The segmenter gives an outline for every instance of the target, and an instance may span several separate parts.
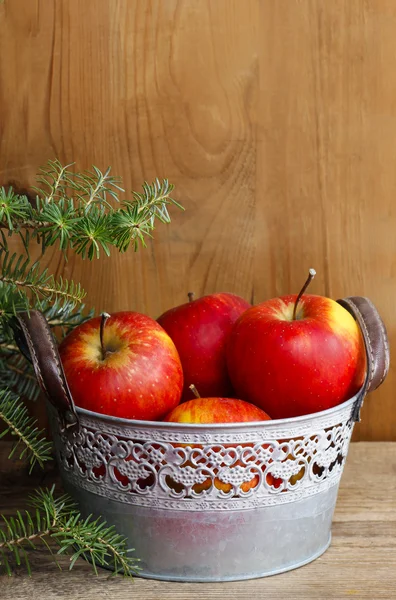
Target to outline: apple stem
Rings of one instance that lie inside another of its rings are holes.
[[[307,279],[301,290],[298,295],[294,305],[293,314],[293,320],[296,320],[296,316],[297,308],[299,302],[302,296],[312,280],[315,276],[316,275],[316,271],[312,268],[310,269],[309,270],[309,274]]]
[[[107,321],[110,316],[111,315],[105,312],[104,312],[101,314],[100,333],[100,340],[102,355],[102,360],[105,360],[106,356],[106,350],[104,344],[103,335],[104,337],[104,328]]]
[[[187,296],[188,295],[189,302],[192,302],[193,301],[195,296],[194,292],[188,292]]]
[[[195,385],[193,384],[192,383],[189,387],[189,388],[193,393],[197,399],[201,397]]]

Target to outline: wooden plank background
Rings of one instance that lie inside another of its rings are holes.
[[[229,290],[257,302],[273,296],[298,291],[311,265],[319,272],[311,292],[337,297],[356,294],[370,296],[383,315],[393,345],[396,326],[394,303],[396,267],[396,2],[392,0],[27,0],[4,0],[0,5],[0,184],[31,185],[38,167],[50,158],[76,162],[79,168],[112,165],[114,173],[122,175],[127,189],[138,189],[145,178],[168,177],[176,186],[176,197],[185,205],[185,213],[175,212],[171,227],[160,226],[147,250],[89,264],[71,256],[67,263],[56,254],[47,258],[53,271],[80,281],[88,291],[88,301],[99,310],[135,309],[156,316],[166,309],[185,300],[187,290],[203,293]],[[396,440],[396,414],[393,389],[395,373],[393,368],[384,387],[366,402],[362,423],[356,428],[355,439]]]

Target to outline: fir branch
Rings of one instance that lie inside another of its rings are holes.
[[[86,212],[95,204],[104,207],[112,208],[107,199],[107,195],[117,201],[118,199],[118,191],[124,191],[120,184],[120,179],[110,175],[111,168],[109,166],[103,174],[96,166],[92,166],[92,171],[74,172],[69,169],[73,164],[63,167],[57,159],[53,161],[49,161],[45,167],[41,168],[37,180],[41,187],[34,188],[39,198],[43,200],[45,204],[49,204],[55,201],[69,199],[72,197],[80,200]]]
[[[29,292],[32,298],[38,303],[43,299],[48,301],[61,300],[72,307],[81,302],[85,295],[84,291],[79,284],[60,278],[56,282],[53,275],[48,275],[48,268],[40,272],[40,264],[38,260],[32,264],[29,259],[22,255],[19,256],[15,253],[11,255],[8,251],[0,250],[0,264],[1,270],[0,281],[3,285],[0,288],[0,316],[5,316],[10,313],[15,315],[20,309],[26,309],[26,297],[21,291]],[[12,293],[14,298],[20,298],[22,308],[11,305],[11,311],[4,309],[2,299],[1,290]]]
[[[19,354],[19,349],[16,343],[7,343],[7,337],[6,339],[5,337],[0,339],[0,353],[6,356],[12,356],[16,354]],[[10,331],[12,331],[11,328]]]
[[[94,316],[94,309],[87,310],[85,303],[75,307],[73,302],[65,302],[61,297],[52,301],[45,299],[35,306],[40,308],[53,331],[55,336],[61,341],[72,329]],[[0,361],[2,360],[20,357],[19,349],[14,340],[14,332],[10,325],[10,318],[14,316],[19,310],[29,310],[29,305],[28,301],[19,307],[17,311],[14,310],[15,306],[10,306],[6,311],[6,318],[1,318],[1,311],[6,308],[4,305],[4,293],[0,283]],[[25,363],[29,367],[29,363]]]
[[[19,227],[21,223],[25,223],[31,218],[32,212],[31,206],[28,199],[25,195],[17,195],[11,187],[6,191],[4,187],[0,187],[0,224],[6,227],[11,231]]]
[[[2,284],[0,284],[0,359],[8,359],[17,355],[21,355],[19,349],[15,342],[14,331],[11,326],[11,318],[19,311],[9,310],[5,315],[1,312],[4,307],[4,291],[2,288]],[[27,310],[29,305],[27,298],[25,308],[20,310]]]
[[[73,172],[69,171],[69,167],[73,166],[73,163],[63,166],[57,159],[53,161],[49,160],[45,167],[40,168],[37,178],[37,182],[42,186],[34,188],[40,198],[44,200],[45,204],[49,204],[58,198],[68,194],[68,191],[73,189]]]
[[[109,246],[113,241],[110,219],[107,214],[93,206],[89,215],[85,215],[85,218],[76,223],[73,229],[73,236],[71,241],[71,245],[74,252],[81,255],[83,259],[87,258],[91,261],[94,257],[99,258],[101,248],[108,257],[110,255]]]
[[[138,249],[140,243],[145,246],[145,237],[151,237],[151,233],[155,226],[155,219],[158,218],[162,223],[170,223],[170,216],[168,210],[168,205],[174,205],[183,210],[183,207],[171,197],[174,186],[165,179],[162,183],[157,179],[150,185],[146,181],[143,185],[143,193],[133,192],[134,201],[125,201],[120,209],[113,214],[112,219],[112,225],[114,237],[114,243],[120,252],[125,252],[132,241],[135,251]]]
[[[35,212],[37,234],[40,238],[45,248],[53,245],[59,240],[59,249],[66,251],[73,233],[73,229],[83,218],[75,208],[73,200],[68,200],[60,199],[58,203],[43,204],[40,211]]]
[[[36,462],[42,467],[44,462],[51,459],[51,452],[52,444],[44,438],[44,432],[37,429],[37,421],[29,415],[26,407],[20,398],[6,389],[0,389],[0,419],[5,423],[6,429],[0,435],[0,439],[8,433],[19,438],[14,445],[9,456],[9,459],[16,454],[19,447],[23,446],[19,454],[19,459],[29,458],[31,472]]]
[[[110,246],[114,246],[120,251],[124,253],[132,242],[136,251],[140,245],[145,246],[145,239],[150,236],[157,219],[164,223],[170,223],[169,206],[183,207],[171,197],[173,187],[165,178],[162,182],[157,179],[151,184],[144,182],[142,192],[132,192],[133,200],[124,200],[119,209],[114,208],[109,200],[119,202],[119,192],[124,192],[120,180],[110,174],[110,167],[103,172],[93,165],[92,171],[76,172],[70,170],[71,165],[62,166],[60,161],[50,161],[41,169],[37,180],[41,187],[35,188],[37,195],[34,211],[25,196],[17,196],[12,190],[0,193],[0,209],[4,203],[3,214],[0,210],[0,244],[5,252],[8,248],[7,241],[1,227],[18,232],[21,237],[27,253],[30,240],[36,238],[41,244],[43,254],[48,247],[58,244],[60,249],[65,252],[68,248],[88,259],[99,258],[102,252],[109,256]]]
[[[0,274],[0,329],[5,329],[7,321],[18,312],[28,310],[29,306],[29,299],[18,290],[16,286],[3,282]],[[9,342],[12,339],[9,330],[7,337]],[[1,264],[2,251],[0,249],[0,266]]]
[[[7,574],[12,576],[12,567],[9,556],[11,555],[15,564],[20,565],[23,559],[30,576],[31,571],[26,548],[35,549],[40,542],[45,545],[49,552],[54,553],[49,543],[54,542],[59,546],[56,555],[66,553],[71,554],[69,570],[73,567],[80,556],[90,561],[96,574],[98,574],[97,566],[111,567],[115,574],[122,572],[124,576],[129,577],[138,572],[137,559],[128,555],[133,551],[127,548],[126,539],[117,533],[114,528],[101,519],[94,519],[90,516],[84,519],[72,500],[66,495],[56,498],[52,489],[38,490],[30,499],[31,511],[17,512],[15,517],[7,518],[2,516],[2,526],[0,530],[0,559]]]
[[[111,205],[107,202],[107,194],[109,194],[113,200],[118,201],[118,197],[117,190],[123,192],[124,190],[119,184],[121,180],[110,175],[111,167],[108,167],[104,174],[97,167],[93,166],[93,173],[87,172],[78,176],[78,179],[83,182],[82,189],[85,193],[86,199],[85,212],[89,212],[89,207],[94,203],[98,203],[112,209]],[[85,199],[83,194],[79,193],[79,199]]]
[[[94,309],[87,311],[85,304],[80,304],[76,309],[73,305],[65,303],[58,299],[53,302],[42,301],[40,308],[51,328],[55,329],[57,333],[59,329],[62,338],[70,332],[71,330],[80,325],[94,316]],[[1,340],[0,342],[0,353],[1,351]]]
[[[20,354],[10,356],[2,358],[0,354],[0,389],[8,388],[16,394],[27,399],[34,401],[36,400],[39,394],[39,387],[31,364]]]

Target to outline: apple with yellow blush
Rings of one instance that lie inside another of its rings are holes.
[[[187,401],[179,405],[168,414],[164,421],[176,423],[214,424],[255,422],[270,420],[270,417],[261,409],[249,403],[239,399],[214,397],[215,398],[201,398],[195,386],[191,385],[192,392],[196,395],[196,399]],[[240,485],[240,489],[245,493],[258,485],[259,479],[258,475],[254,475],[250,480],[244,482]],[[233,488],[232,484],[221,481],[218,477],[214,477],[214,487],[228,493]],[[212,479],[208,478],[202,483],[198,483],[193,486],[193,490],[197,493],[207,490],[212,486]],[[214,473],[223,467],[216,465],[212,465]],[[242,466],[241,461],[237,461],[234,465],[230,467],[231,471],[233,467]],[[226,448],[235,448],[235,444],[222,444]],[[251,447],[254,445],[248,443],[239,445],[243,447]],[[205,466],[211,467],[206,460],[202,459]],[[185,466],[194,467],[190,460]],[[201,448],[200,444],[192,447]]]
[[[149,317],[135,312],[124,311],[91,319],[75,328],[60,344],[59,351],[68,384],[75,404],[79,407],[96,412],[126,419],[155,420],[161,419],[180,402],[183,385],[183,374],[180,359],[173,341],[159,324]]]
[[[316,273],[311,269],[307,280],[299,295],[292,295],[271,299],[251,308],[244,312],[235,324],[229,337],[227,348],[227,362],[229,375],[237,395],[254,404],[270,414],[273,419],[295,417],[330,409],[355,395],[362,386],[366,370],[366,357],[362,336],[358,325],[350,313],[338,303],[326,297],[304,294],[306,288]]]

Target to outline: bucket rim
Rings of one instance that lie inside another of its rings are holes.
[[[304,415],[279,419],[273,419],[262,421],[236,422],[230,423],[184,423],[131,419],[127,419],[113,416],[92,411],[75,406],[75,410],[79,416],[106,422],[111,424],[128,428],[157,429],[168,431],[177,430],[193,431],[224,430],[234,431],[239,429],[255,429],[260,428],[269,430],[278,427],[290,427],[307,422],[313,422],[318,419],[333,418],[350,408],[352,416],[354,404],[359,400],[360,391],[351,398],[329,409]]]

